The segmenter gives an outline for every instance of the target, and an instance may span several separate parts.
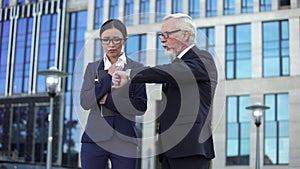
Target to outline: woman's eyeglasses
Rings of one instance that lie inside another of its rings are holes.
[[[158,35],[160,38],[165,37],[163,38],[168,39],[170,34],[172,34],[180,31],[182,30],[175,30],[173,31],[161,33],[158,33]]]
[[[102,38],[104,39],[100,39],[102,43],[102,44],[107,45],[111,42],[115,45],[116,44],[120,44],[123,39],[124,38],[111,38],[113,39],[107,38]]]

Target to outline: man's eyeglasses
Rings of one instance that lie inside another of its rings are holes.
[[[168,39],[170,34],[172,34],[180,31],[182,30],[173,30],[175,31],[168,32],[158,33],[158,35],[160,38],[165,37],[163,38]]]
[[[115,45],[116,44],[120,44],[123,39],[124,38],[113,38],[111,39],[107,38],[102,38],[104,39],[100,39],[102,43],[103,44],[107,45],[111,42]]]

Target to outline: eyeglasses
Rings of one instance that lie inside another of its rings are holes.
[[[172,34],[180,31],[182,30],[173,30],[175,31],[161,33],[158,33],[158,35],[160,38],[165,37],[163,38],[168,39],[170,34]]]
[[[102,38],[104,39],[100,39],[102,43],[102,44],[107,45],[111,42],[115,45],[116,44],[120,44],[123,39],[124,38],[111,38],[113,39],[106,38]]]

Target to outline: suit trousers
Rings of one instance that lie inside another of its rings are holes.
[[[210,169],[210,164],[211,160],[204,157],[205,156],[198,155],[185,157],[175,158],[169,158],[164,155],[162,155],[162,159],[161,163],[162,169]]]
[[[135,148],[136,150],[136,145],[135,145],[131,143],[121,141],[117,136],[113,136],[114,139],[106,141],[106,143],[89,143],[82,143],[80,158],[81,158],[81,163],[82,169],[106,169],[107,165],[108,159],[110,160],[112,165],[112,169],[136,169],[137,165],[137,158],[134,158],[122,156],[105,149],[101,147],[101,144],[103,144],[105,148],[106,147],[108,147],[104,145],[112,143],[117,149],[122,149],[125,151],[130,151]],[[130,149],[127,148],[130,147]]]

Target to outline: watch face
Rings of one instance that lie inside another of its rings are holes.
[[[123,70],[124,66],[124,62],[120,59],[116,62],[116,66],[120,66]]]

